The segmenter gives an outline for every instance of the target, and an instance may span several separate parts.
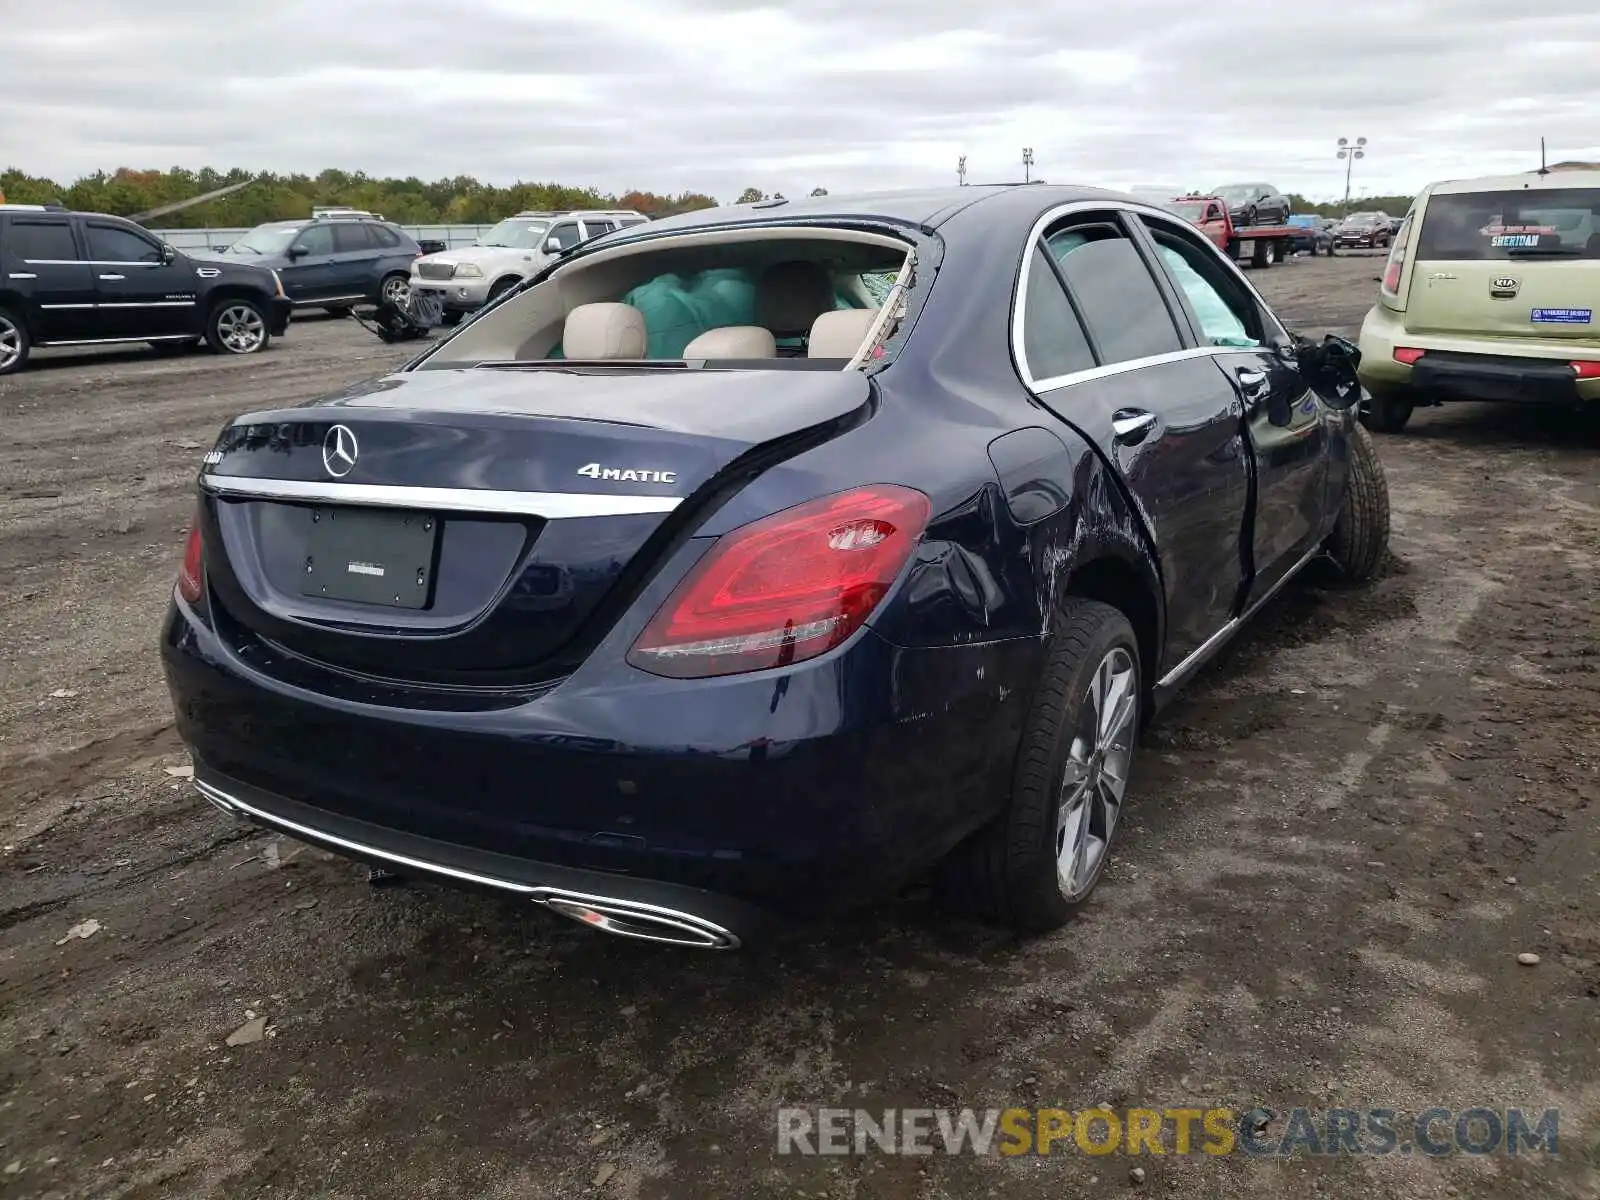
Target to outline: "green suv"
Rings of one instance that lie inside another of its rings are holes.
[[[1364,417],[1369,425],[1391,433],[1403,429],[1415,406],[1458,400],[1575,405],[1600,402],[1600,328],[1594,316],[1600,305],[1600,171],[1560,171],[1434,183],[1419,193],[1392,246],[1377,301],[1366,317],[1360,335],[1360,377],[1372,396]]]

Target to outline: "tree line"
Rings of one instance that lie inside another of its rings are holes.
[[[60,203],[72,209],[130,217],[235,184],[250,183],[239,191],[156,218],[151,223],[163,228],[248,227],[267,221],[308,217],[313,206],[347,206],[376,213],[401,224],[490,224],[519,211],[585,208],[625,208],[657,217],[716,206],[716,198],[691,191],[668,195],[636,190],[617,195],[552,183],[516,183],[502,188],[465,175],[428,182],[415,178],[376,178],[363,173],[329,169],[314,175],[174,168],[165,171],[124,168],[87,175],[68,185],[10,168],[0,172],[0,193],[9,203]]]
[[[161,228],[248,227],[267,221],[308,217],[313,206],[342,205],[374,212],[403,224],[490,224],[518,211],[599,207],[633,209],[655,218],[717,206],[713,196],[687,191],[673,195],[634,190],[617,195],[552,183],[518,182],[501,188],[465,175],[428,182],[413,176],[401,179],[328,169],[314,175],[175,168],[164,171],[126,168],[95,172],[68,185],[10,168],[0,172],[0,195],[12,203],[60,203],[72,209],[133,216],[235,184],[250,184],[239,191],[153,219]],[[1352,199],[1349,211],[1381,210],[1398,217],[1410,209],[1411,196],[1369,196]],[[1345,212],[1342,202],[1314,202],[1291,192],[1292,212],[1337,217]],[[736,199],[737,204],[784,198],[749,186]],[[808,193],[814,197],[829,194],[819,186]]]

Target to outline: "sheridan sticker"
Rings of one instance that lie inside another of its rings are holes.
[[[1536,308],[1531,311],[1530,323],[1579,324],[1592,324],[1592,310],[1573,308]]]

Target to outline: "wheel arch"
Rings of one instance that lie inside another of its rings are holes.
[[[1159,588],[1155,586],[1148,570],[1141,570],[1120,554],[1106,553],[1083,562],[1073,569],[1062,588],[1060,598],[1075,598],[1099,601],[1120,611],[1132,626],[1139,648],[1143,691],[1148,702],[1159,670],[1163,615]],[[1151,707],[1147,702],[1143,707],[1147,715]]]

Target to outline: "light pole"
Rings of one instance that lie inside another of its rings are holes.
[[[967,162],[967,155],[961,155],[958,159],[958,165],[957,169],[959,186],[966,186]]]
[[[1350,202],[1351,172],[1355,160],[1365,157],[1365,147],[1368,140],[1364,137],[1358,137],[1352,146],[1347,138],[1339,137],[1338,142],[1337,158],[1346,161],[1346,182],[1343,209],[1343,215],[1348,216]]]
[[[1022,156],[1022,160],[1025,170],[1025,182],[1031,182],[1031,167],[1034,161],[1033,152],[1033,148],[1029,147],[1023,149]]]

